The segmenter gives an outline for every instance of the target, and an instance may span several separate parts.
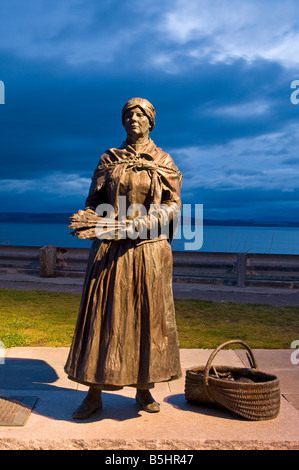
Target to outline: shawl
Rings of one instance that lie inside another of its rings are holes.
[[[97,205],[96,201],[97,195],[109,180],[118,180],[123,172],[147,170],[151,177],[151,185],[150,192],[153,203],[161,204],[161,187],[168,188],[169,192],[168,202],[178,202],[178,198],[172,195],[180,190],[183,177],[170,156],[161,149],[156,146],[150,137],[148,143],[143,146],[141,152],[125,141],[120,148],[112,148],[108,150],[103,154],[97,167],[94,172],[88,197],[86,201],[86,207],[91,207],[95,208]],[[115,199],[118,194],[117,188],[115,188]],[[116,198],[113,202],[117,206]]]

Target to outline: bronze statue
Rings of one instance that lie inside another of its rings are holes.
[[[84,227],[80,229],[75,215],[71,227],[76,228],[75,235],[82,238],[89,237],[94,239],[90,252],[77,323],[65,370],[70,379],[90,387],[87,395],[73,417],[79,419],[85,419],[102,407],[101,390],[119,390],[126,386],[136,387],[136,401],[146,412],[158,412],[161,408],[149,392],[157,382],[170,381],[181,377],[179,349],[172,290],[172,255],[170,242],[174,234],[176,218],[181,206],[180,191],[182,176],[169,155],[155,145],[148,135],[155,125],[155,110],[151,103],[142,98],[133,98],[126,103],[122,111],[122,122],[127,134],[126,141],[118,148],[111,148],[103,154],[93,176],[84,211],[79,211],[79,219],[86,221],[87,235],[82,235]],[[100,207],[112,207],[116,228],[114,239],[108,236],[96,237],[87,220],[104,220]],[[168,219],[168,234],[163,229],[163,222]],[[130,230],[130,236],[124,236],[124,228]],[[124,206],[127,218],[123,221]]]

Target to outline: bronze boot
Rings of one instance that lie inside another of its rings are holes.
[[[149,390],[145,390],[137,389],[136,398],[137,403],[139,404],[144,411],[151,413],[155,413],[160,411],[160,406],[154,399],[151,394]]]
[[[85,419],[89,418],[92,414],[96,412],[97,410],[102,409],[102,405],[101,390],[91,387],[89,390],[87,395],[78,408],[74,412],[72,416],[75,419]]]

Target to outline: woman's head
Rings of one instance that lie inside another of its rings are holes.
[[[123,108],[122,113],[122,121],[123,125],[124,123],[125,114],[130,110],[137,108],[141,109],[143,113],[147,116],[148,120],[149,120],[150,126],[149,130],[151,131],[154,129],[155,125],[155,110],[153,106],[148,100],[140,98],[132,98],[127,102]]]

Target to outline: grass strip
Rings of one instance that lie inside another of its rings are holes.
[[[181,348],[214,348],[223,342],[232,339],[241,339],[249,344],[251,348],[280,349],[289,349],[293,340],[299,339],[299,316],[298,307],[278,307],[261,305],[212,302],[197,300],[175,300],[176,314],[180,345]],[[0,289],[0,339],[6,348],[21,346],[37,346],[66,347],[70,346],[76,322],[81,295],[61,293],[54,293],[39,291],[25,291],[5,289]]]

